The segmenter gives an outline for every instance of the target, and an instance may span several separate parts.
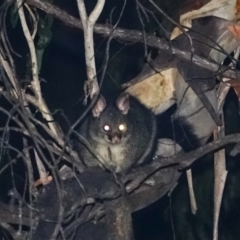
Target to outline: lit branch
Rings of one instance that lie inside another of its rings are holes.
[[[15,82],[11,68],[8,62],[5,60],[4,59],[0,51],[0,62],[4,69],[7,75],[9,80],[12,85],[13,90],[10,92],[14,95],[13,96],[17,97],[17,89],[16,82]]]
[[[49,127],[54,134],[59,137],[58,130],[56,126],[53,121],[53,119],[47,106],[43,98],[42,98],[40,82],[38,76],[38,66],[36,52],[34,42],[27,25],[25,16],[23,8],[23,1],[21,0],[17,0],[17,4],[19,11],[18,11],[23,31],[25,38],[26,38],[30,53],[31,58],[32,74],[33,80],[31,83],[32,88],[39,104],[38,105],[43,117],[47,120]]]
[[[92,12],[89,17],[87,15],[85,5],[83,0],[78,0],[77,3],[80,16],[82,22],[84,35],[85,53],[86,66],[87,70],[87,75],[88,79],[85,83],[85,102],[90,94],[90,96],[91,100],[93,97],[95,93],[96,95],[99,91],[99,88],[96,75],[96,69],[94,51],[94,47],[93,34],[94,26],[98,18],[101,13],[105,3],[105,0],[98,0],[97,4]]]
[[[96,24],[94,28],[94,32],[103,36],[107,37],[111,36],[113,38],[126,42],[137,43],[141,42],[146,44],[151,47],[161,50],[167,51],[172,53],[176,56],[186,61],[190,61],[194,64],[198,66],[213,72],[218,73],[225,77],[235,79],[240,78],[240,72],[235,69],[230,69],[225,66],[220,66],[216,63],[205,58],[199,56],[195,54],[192,57],[191,51],[183,51],[173,46],[163,39],[159,38],[153,34],[149,34],[144,38],[142,31],[132,30],[120,28],[116,28],[112,32],[112,26],[100,24]],[[83,29],[82,22],[76,18],[72,16],[65,11],[52,4],[48,3],[44,1],[36,0],[25,0],[28,4],[35,7],[40,9],[63,22],[68,25],[79,29]]]
[[[22,0],[17,0],[18,10],[19,10],[18,12],[22,27],[25,38],[26,38],[30,53],[31,57],[32,74],[33,80],[32,84],[33,90],[35,93],[35,95],[38,99],[41,98],[41,90],[40,83],[38,77],[38,71],[37,58],[35,49],[34,42],[31,35],[27,25],[25,16],[24,11],[22,5],[23,4]]]

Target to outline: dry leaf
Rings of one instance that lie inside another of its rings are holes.
[[[240,40],[240,25],[231,25],[233,26],[228,26],[229,31],[239,40]]]
[[[202,7],[200,9],[191,11],[180,16],[180,24],[189,28],[193,27],[192,26],[192,20],[195,19],[208,16],[215,16],[230,21],[237,22],[240,16],[240,1],[238,0],[213,0],[208,3]],[[171,36],[171,40],[182,34],[182,31],[178,28],[176,27],[173,31]]]
[[[158,114],[163,112],[175,103],[175,84],[176,76],[178,72],[176,69],[171,68],[160,73],[157,73],[134,85],[130,87],[126,90],[129,94],[137,98],[143,104],[147,107],[151,109]]]
[[[236,79],[237,80],[231,80],[226,83],[231,86],[231,88],[232,86],[240,102],[240,81]]]

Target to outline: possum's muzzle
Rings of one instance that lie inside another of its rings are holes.
[[[109,141],[113,144],[117,144],[120,143],[120,142],[122,138],[122,134],[109,134],[108,137]]]

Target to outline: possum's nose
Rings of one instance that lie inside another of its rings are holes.
[[[112,144],[116,144],[120,142],[122,137],[122,135],[116,134],[112,134],[114,135],[110,135],[108,136],[109,140]]]

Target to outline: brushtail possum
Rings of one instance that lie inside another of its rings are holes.
[[[116,101],[106,101],[104,97],[100,95],[90,115],[86,119],[77,131],[88,143],[88,144],[78,140],[76,145],[78,154],[86,166],[95,166],[102,165],[106,168],[117,173],[125,173],[133,166],[139,165],[148,160],[154,147],[156,132],[156,123],[154,114],[133,97],[131,97],[126,93],[122,93],[117,99]]]

